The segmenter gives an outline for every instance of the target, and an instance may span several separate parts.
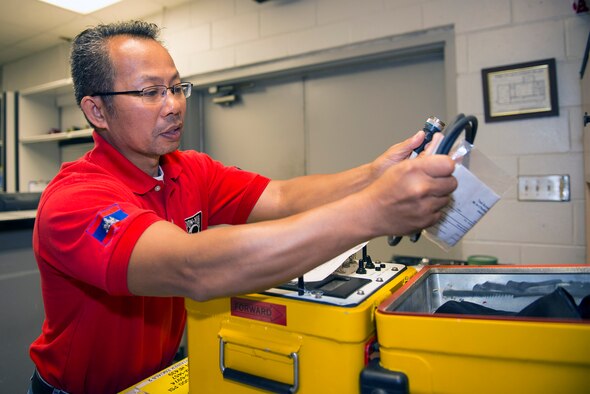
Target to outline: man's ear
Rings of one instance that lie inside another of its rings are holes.
[[[89,121],[92,124],[99,129],[106,129],[108,124],[107,120],[105,116],[106,110],[104,102],[100,97],[86,96],[82,98],[80,105],[82,110]]]

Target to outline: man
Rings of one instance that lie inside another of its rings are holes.
[[[40,337],[32,344],[30,352],[37,369],[32,381],[33,391],[50,392],[54,388],[71,393],[107,393],[124,389],[169,365],[180,342],[185,322],[184,297],[203,300],[262,290],[287,281],[302,274],[359,243],[386,234],[410,234],[435,223],[456,185],[452,160],[445,156],[426,156],[411,160],[404,160],[424,139],[423,131],[393,147],[371,163],[337,174],[307,176],[278,182],[232,167],[225,167],[202,153],[178,151],[191,84],[182,82],[169,52],[157,41],[158,27],[141,21],[94,27],[83,32],[73,41],[71,64],[77,102],[94,129],[95,148],[78,161],[65,164],[42,196],[35,225],[33,245],[40,268],[46,316]],[[233,224],[206,230],[208,225]]]

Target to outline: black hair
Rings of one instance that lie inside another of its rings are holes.
[[[154,40],[158,41],[160,30],[156,24],[138,20],[106,24],[101,24],[83,31],[76,36],[72,44],[70,59],[70,63],[76,101],[79,106],[83,97],[99,92],[107,92],[113,89],[115,77],[115,71],[109,56],[108,42],[112,37],[123,35]],[[103,99],[108,110],[112,112],[112,98],[104,95]]]

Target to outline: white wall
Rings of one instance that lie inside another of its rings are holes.
[[[70,48],[68,44],[62,44],[53,48],[40,52],[37,54],[14,62],[6,64],[2,67],[3,81],[2,89],[5,91],[15,91],[42,84],[49,82],[65,79],[70,77],[69,61],[69,52]]]
[[[585,246],[581,103],[579,72],[583,52],[590,29],[590,15],[576,15],[572,9],[572,0],[275,0],[262,4],[248,0],[197,0],[146,18],[164,27],[163,38],[172,54],[182,75],[187,76],[239,67],[376,39],[453,25],[456,36],[457,107],[460,112],[476,115],[481,121],[476,146],[512,176],[540,174],[570,174],[572,202],[518,202],[515,187],[511,188],[497,206],[466,236],[463,255],[491,254],[499,257],[500,262],[526,264],[585,263]],[[480,72],[482,68],[537,60],[555,57],[557,64],[560,116],[555,117],[487,124],[483,123],[483,104]],[[14,90],[47,81],[39,81],[43,76],[59,80],[68,74],[62,45],[54,50],[7,65],[3,69],[4,90]],[[47,71],[53,65],[60,69]]]

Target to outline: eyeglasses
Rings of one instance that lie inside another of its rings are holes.
[[[192,83],[188,82],[182,82],[169,87],[162,85],[156,85],[147,87],[141,90],[131,91],[107,92],[98,92],[91,95],[92,96],[128,95],[132,95],[141,96],[144,103],[151,104],[159,103],[166,98],[169,89],[176,97],[182,96],[185,98],[190,98],[192,91]]]

